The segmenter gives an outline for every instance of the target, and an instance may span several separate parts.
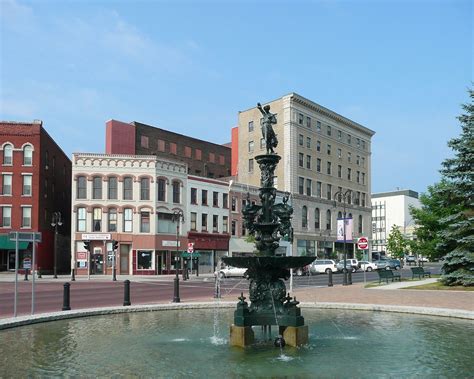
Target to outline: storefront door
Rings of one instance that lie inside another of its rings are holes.
[[[11,270],[15,270],[15,251],[9,251],[8,254],[8,270],[13,271]]]
[[[104,258],[103,254],[94,254],[92,260],[92,268],[91,266],[92,272],[90,273],[95,274],[103,274],[104,272]]]
[[[169,270],[169,267],[167,267],[168,257],[168,252],[166,251],[157,251],[156,254],[156,261],[155,259],[156,265],[156,273],[159,275],[167,274]]]
[[[120,246],[120,274],[127,275],[129,274],[129,257],[130,245],[122,244]]]

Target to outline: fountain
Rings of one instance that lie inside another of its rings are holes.
[[[243,257],[224,257],[223,261],[227,264],[236,267],[246,268],[250,282],[249,287],[249,294],[250,306],[242,294],[239,299],[234,315],[234,323],[230,329],[230,345],[244,347],[253,343],[254,337],[252,326],[260,325],[266,329],[272,325],[278,326],[280,346],[284,343],[291,346],[299,346],[308,342],[308,328],[301,313],[296,297],[292,298],[287,294],[284,279],[288,279],[290,275],[289,269],[305,266],[313,261],[315,257],[306,257],[280,256],[276,255],[276,250],[279,246],[279,239],[286,236],[291,242],[293,238],[293,229],[291,225],[291,220],[293,209],[288,203],[289,194],[285,195],[282,203],[275,204],[276,192],[274,185],[274,172],[281,157],[273,152],[278,142],[272,126],[276,121],[275,115],[271,113],[269,104],[263,107],[258,102],[258,108],[263,116],[262,133],[266,143],[266,154],[255,156],[261,171],[261,187],[258,194],[262,205],[252,204],[248,201],[242,212],[245,226],[251,235],[255,236],[257,252],[255,256]]]

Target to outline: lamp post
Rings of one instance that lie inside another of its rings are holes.
[[[346,263],[347,265],[347,261],[346,238],[346,203],[348,197],[352,195],[352,191],[353,190],[349,189],[345,191],[345,192],[341,190],[337,191],[334,195],[335,201],[334,199],[335,206],[336,208],[336,200],[338,197],[342,200],[343,206],[343,239],[344,243],[343,248],[344,265],[343,272],[343,284],[344,286],[348,285],[347,270]]]
[[[52,217],[51,225],[54,229],[54,278],[57,278],[57,244],[58,226],[62,226],[62,223],[61,212],[57,211],[59,212],[53,212]]]
[[[178,246],[179,248],[179,238],[180,222],[184,222],[184,215],[182,210],[175,210],[172,215],[172,222],[176,222],[176,245],[175,268],[176,273],[174,281],[174,293],[173,302],[178,303],[180,302],[179,289],[178,263],[179,259],[178,255],[179,253]]]

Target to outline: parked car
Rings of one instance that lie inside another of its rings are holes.
[[[310,265],[308,265],[294,269],[294,274],[297,276],[303,276],[310,275]]]
[[[393,269],[398,270],[402,267],[401,262],[400,260],[396,259],[387,259],[383,260],[380,260],[372,262],[375,263],[377,267],[377,269],[388,269],[386,270]]]
[[[375,263],[367,261],[359,261],[360,268],[365,271],[369,272],[377,269],[377,267]]]
[[[241,268],[230,266],[226,266],[213,274],[216,276],[218,275],[221,279],[229,277],[243,277],[247,278],[248,277],[246,268]]]
[[[309,268],[310,270],[310,274],[314,274],[323,273],[329,274],[329,272],[336,272],[337,270],[335,261],[331,260],[316,260],[311,263]]]
[[[416,262],[416,257],[413,255],[407,255],[405,259],[406,263],[411,263]]]
[[[417,259],[421,262],[429,262],[429,259],[426,257],[421,256]]]
[[[347,259],[346,262],[346,268],[348,271],[355,272],[357,271],[357,265],[355,268],[352,264],[350,259]],[[342,272],[344,267],[344,262],[345,261],[341,260],[336,265],[338,272]]]

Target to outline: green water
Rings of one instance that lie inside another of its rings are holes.
[[[303,313],[310,330],[309,344],[300,348],[283,348],[283,354],[269,341],[262,341],[246,350],[228,347],[229,325],[232,321],[232,310],[222,308],[217,315],[214,310],[169,311],[112,315],[59,321],[0,331],[0,377],[102,377],[231,378],[250,377],[348,378],[461,378],[474,376],[473,350],[474,328],[472,321],[377,312],[303,309]],[[260,329],[255,329],[257,338],[263,339]]]

